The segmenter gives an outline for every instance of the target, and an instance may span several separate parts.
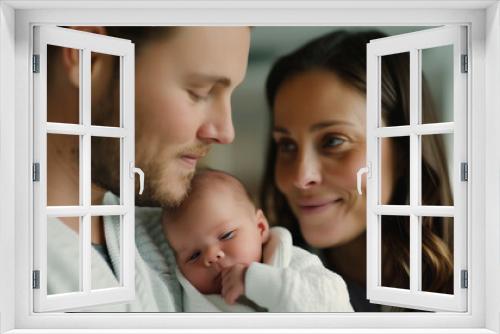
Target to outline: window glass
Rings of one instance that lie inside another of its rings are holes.
[[[81,124],[79,91],[81,80],[81,68],[80,49],[65,48],[53,45],[47,45],[47,82],[54,83],[47,86],[47,109],[52,111],[47,114],[47,121],[61,123]],[[70,58],[75,65],[70,72],[66,72],[67,68],[57,65],[63,62],[63,57]],[[69,87],[67,95],[61,96],[60,89],[64,85]]]
[[[121,166],[122,158],[121,139],[119,138],[91,136],[91,178],[93,187],[99,186],[104,189],[110,191],[120,199],[120,203],[122,203],[121,198]],[[101,197],[92,196],[91,205],[99,205],[103,204]]]
[[[421,65],[423,75],[422,94],[422,104],[421,124],[448,122],[453,121],[453,91],[454,87],[453,80],[453,45],[449,45],[440,47],[425,49],[421,50]]]
[[[47,206],[74,206],[82,204],[81,193],[81,177],[77,176],[81,174],[80,165],[80,150],[81,136],[74,135],[52,134],[47,134],[47,151],[54,159],[47,159],[47,183],[53,187],[63,184],[70,178],[75,187],[73,192],[67,187],[64,192],[54,192],[49,186],[47,189]],[[65,165],[61,164],[61,160],[68,156],[72,158],[67,160],[72,162]]]
[[[382,245],[381,256],[382,260],[381,265],[381,270],[382,274],[381,281],[381,286],[405,289],[410,289],[409,277],[410,263],[410,216],[395,216],[383,215],[380,217],[381,221]]]
[[[410,102],[399,97],[403,96],[410,97],[410,52],[404,52],[402,53],[387,55],[380,57],[380,67],[381,75],[379,100],[382,112],[379,119],[379,127],[392,126],[402,126],[410,124],[409,110],[408,106],[402,105]],[[397,80],[397,84],[395,84],[394,80]],[[399,112],[394,112],[396,110]]]
[[[120,250],[122,241],[120,237],[122,235],[121,230],[121,216],[92,216],[93,221],[91,225],[92,235],[96,235],[95,231],[98,230],[104,236],[105,230],[113,230],[113,235],[117,236],[120,240],[111,240],[111,237],[107,240],[98,240],[92,241],[93,254],[91,264],[91,287],[93,290],[98,289],[108,288],[121,286],[120,282],[121,256]],[[110,274],[103,262],[110,268],[112,273]],[[110,276],[113,275],[116,281]]]
[[[48,269],[47,274],[47,294],[51,295],[82,291],[80,278],[81,276],[81,268],[80,264],[81,256],[80,250],[81,234],[81,225],[82,217],[49,217],[47,225],[47,265]],[[67,237],[66,241],[62,246],[59,240],[63,234]],[[67,268],[63,274],[57,269],[63,267]],[[60,251],[63,251],[65,255],[61,256]],[[57,245],[57,247],[52,246]]]
[[[437,134],[435,135],[425,135],[421,136],[421,185],[422,189],[421,196],[421,205],[429,205],[452,206],[454,202],[453,199],[453,167],[453,134]]]
[[[389,205],[409,205],[410,201],[410,136],[401,136],[399,137],[379,138],[380,148],[380,166],[379,170],[380,176],[380,204]]]
[[[121,104],[120,94],[121,90],[120,57],[95,52],[91,52],[91,59],[94,70],[99,70],[105,72],[105,78],[98,81],[92,79],[91,100],[91,124],[99,126],[117,127],[121,127],[121,114],[120,110]],[[106,80],[108,76],[112,79]],[[108,85],[105,87],[102,85]]]
[[[429,236],[422,239],[422,291],[433,292],[437,292],[447,294],[453,294],[453,250],[454,226],[452,217],[435,217],[426,216],[420,217],[421,221],[422,235]],[[439,260],[440,266],[436,270],[430,270],[430,261]],[[442,274],[448,271],[452,272],[449,277]]]

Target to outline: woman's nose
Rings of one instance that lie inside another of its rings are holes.
[[[235,134],[232,120],[230,100],[222,100],[210,106],[205,120],[198,132],[198,137],[201,141],[210,143],[227,144],[231,143],[234,139]]]
[[[320,162],[315,154],[307,151],[299,155],[297,160],[295,163],[294,187],[305,190],[310,188],[320,183],[321,181],[321,166]]]
[[[215,246],[209,246],[206,251],[204,257],[204,266],[209,267],[222,260],[225,256],[224,252],[219,247]]]

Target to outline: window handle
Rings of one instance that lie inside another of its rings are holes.
[[[367,166],[360,168],[357,172],[357,189],[359,194],[362,195],[362,188],[361,190],[362,182],[362,176],[363,174],[367,174],[367,178],[371,177],[371,163],[369,162],[368,161]]]
[[[136,167],[135,167],[133,162],[130,162],[130,177],[133,178],[134,178],[136,173],[137,174],[139,175],[139,183],[140,185],[139,194],[140,196],[143,192],[144,188],[144,173],[140,168]]]

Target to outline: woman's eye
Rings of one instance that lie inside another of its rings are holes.
[[[327,148],[337,147],[345,142],[345,140],[335,136],[329,136],[325,138],[322,143],[322,147]]]
[[[228,240],[233,238],[234,236],[234,231],[230,231],[228,232],[227,232],[221,235],[219,239],[222,240]]]
[[[279,139],[276,144],[278,151],[284,153],[288,153],[296,151],[297,148],[295,144],[292,140],[284,139]]]
[[[188,258],[187,262],[192,262],[199,258],[199,257],[201,254],[201,252],[200,251],[196,251]]]

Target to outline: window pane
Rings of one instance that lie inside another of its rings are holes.
[[[401,137],[379,138],[380,150],[380,191],[379,204],[390,205],[409,205],[410,183],[410,162],[409,158],[410,152],[410,145],[408,136]]]
[[[47,156],[52,156],[54,159],[47,159],[47,184],[51,186],[47,186],[47,206],[56,206],[81,205],[80,191],[81,189],[80,180],[80,136],[72,135],[47,134]],[[66,185],[68,180],[76,186],[71,190]],[[62,165],[61,161],[67,161]]]
[[[120,274],[121,260],[120,252],[121,246],[121,216],[93,216],[91,227],[93,239],[92,244],[91,275],[92,278],[91,289],[99,289],[117,287],[121,285],[119,281]],[[116,236],[118,239],[111,238],[104,239],[106,229],[108,236]]]
[[[101,187],[104,189],[112,191],[116,196],[120,197],[120,187],[121,178],[120,174],[121,160],[121,138],[99,137],[91,137],[91,176],[93,185]],[[91,205],[103,205],[101,197],[92,196]],[[122,203],[121,198],[120,199],[120,204]]]
[[[381,266],[382,278],[381,285],[387,287],[399,288],[404,289],[409,289],[409,267],[410,223],[409,216],[381,216],[382,243]]]
[[[49,295],[81,291],[80,272],[80,235],[81,217],[48,217],[47,226],[47,294]],[[63,272],[60,268],[64,268]]]
[[[421,166],[421,174],[422,196],[421,201],[422,205],[453,206],[453,190],[452,186],[453,160],[453,134],[438,134],[436,135],[427,135],[421,136],[422,153]]]
[[[421,123],[424,124],[428,123],[447,122],[453,121],[453,45],[445,46],[421,50],[422,78],[422,108]]]
[[[80,49],[63,48],[59,46],[47,45],[47,122],[53,122],[79,124],[81,123],[79,100],[80,102],[80,86],[81,74]],[[68,60],[63,62],[63,50]],[[61,61],[52,61],[57,58]],[[62,90],[66,94],[61,94]],[[69,64],[65,67],[63,64]]]
[[[120,57],[100,53],[92,52],[91,56],[93,68],[99,69],[105,75],[98,80],[93,79],[91,85],[91,104],[92,108],[91,117],[91,124],[101,126],[120,127]]]
[[[409,110],[410,86],[409,80],[410,70],[410,52],[381,56],[381,85],[380,89],[381,109],[381,115],[379,115],[379,127],[394,126],[401,126],[410,124]],[[396,101],[402,101],[400,106]]]
[[[453,266],[454,262],[453,251],[453,245],[454,229],[453,218],[449,217],[421,217],[422,221],[422,291],[444,293],[449,294],[453,294]]]

